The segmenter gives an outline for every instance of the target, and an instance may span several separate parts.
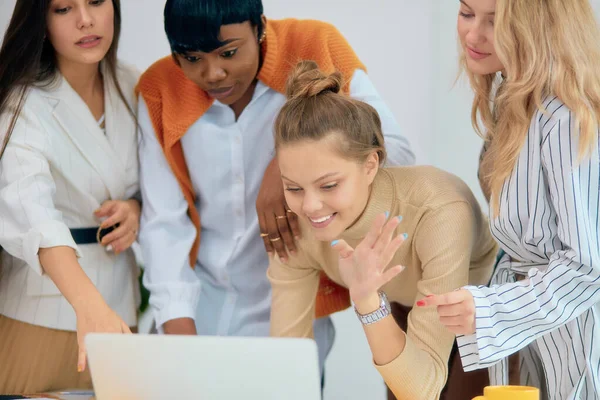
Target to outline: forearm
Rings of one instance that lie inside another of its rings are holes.
[[[374,364],[390,389],[397,398],[411,400],[437,398],[444,384],[447,371],[443,356],[440,358],[440,348],[430,348],[413,335],[409,336],[399,327],[392,315],[390,315],[375,323],[363,326],[373,357]],[[363,315],[373,311],[378,307],[378,298],[373,298],[366,306],[363,302],[355,303],[358,312]],[[439,341],[441,349],[452,345],[444,338]],[[446,353],[445,349],[441,353]]]
[[[63,295],[76,311],[86,307],[91,304],[96,304],[104,302],[103,298],[97,289],[85,273],[79,264],[74,250],[66,246],[59,246],[48,248],[40,248],[38,253],[40,262],[44,271],[51,279]]]
[[[311,268],[299,267],[299,265],[308,265],[308,261],[301,252],[290,258],[289,264],[283,264],[277,256],[271,256],[267,275],[272,287],[270,327],[270,335],[276,337],[293,337],[314,338],[313,325],[315,314],[315,301],[318,291],[320,271]]]
[[[195,255],[191,254],[198,232],[188,214],[189,206],[174,174],[157,139],[145,101],[140,97],[138,103],[138,116],[141,134],[139,151],[141,208],[140,230],[138,240],[142,251],[145,271],[142,284],[150,291],[149,303],[152,308],[157,328],[167,333],[195,334],[194,319],[201,289],[201,283],[196,273],[190,266],[190,256],[195,261]]]
[[[170,320],[166,322],[161,326],[165,334],[193,335],[197,335],[197,332],[194,320],[191,318],[175,318],[177,319]]]
[[[393,361],[403,352],[406,342],[406,337],[405,333],[398,325],[391,314],[383,319],[375,323],[368,325],[362,325],[376,365],[385,365]],[[374,311],[379,307],[379,298],[376,294],[373,298],[355,304],[356,308],[359,313],[364,315]]]
[[[570,261],[563,257],[556,257],[555,261],[545,271],[530,270],[528,279],[522,281],[489,287],[466,287],[472,293],[477,312],[475,317],[476,335],[465,336],[461,340],[461,344],[469,347],[461,348],[461,354],[472,354],[471,357],[462,356],[466,369],[487,367],[525,347],[541,336],[573,320],[597,303],[600,297],[598,293],[600,274],[596,269]],[[565,250],[558,254],[566,254]]]

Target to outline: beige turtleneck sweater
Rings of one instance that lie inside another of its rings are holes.
[[[408,236],[389,266],[402,264],[406,269],[382,288],[390,300],[411,307],[420,299],[431,294],[442,294],[469,284],[487,284],[490,279],[497,250],[497,246],[489,231],[488,223],[471,191],[463,181],[453,175],[429,166],[381,168],[374,181],[368,203],[360,219],[341,236],[354,248],[362,240],[370,228],[376,215],[389,211],[391,216],[403,216],[397,234],[407,232]],[[283,264],[276,257],[272,259],[267,273],[272,285],[271,335],[289,337],[313,337],[312,328],[320,271],[324,271],[333,281],[343,286],[338,269],[338,256],[329,243],[316,240],[306,219],[300,218],[302,237],[298,243],[298,253]],[[447,378],[448,360],[455,336],[440,323],[435,308],[414,307],[408,317],[405,348],[399,356],[387,365],[375,365],[385,381],[398,399],[409,400],[438,399]]]

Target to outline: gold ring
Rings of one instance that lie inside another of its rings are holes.
[[[270,234],[266,233],[260,233],[260,237],[262,237],[263,238],[268,236]]]
[[[273,242],[280,240],[281,240],[281,237],[277,237],[275,238],[269,238],[270,241]]]
[[[285,216],[276,216],[276,219],[285,219],[288,217],[284,215]]]

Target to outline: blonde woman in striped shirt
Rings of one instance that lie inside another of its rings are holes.
[[[507,356],[519,353],[520,383],[540,386],[545,399],[600,399],[600,270],[598,122],[600,118],[600,35],[589,0],[460,0],[458,31],[463,51],[462,62],[474,90],[473,124],[484,136],[486,144],[480,167],[481,186],[490,196],[491,231],[504,251],[489,288],[468,286],[461,290],[428,298],[419,305],[437,307],[441,322],[457,335],[461,357],[465,371],[490,367],[491,384],[506,384],[508,380]]]

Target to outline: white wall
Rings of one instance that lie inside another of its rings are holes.
[[[477,176],[477,167],[480,148],[482,142],[471,126],[470,113],[471,102],[473,97],[466,76],[456,82],[459,73],[458,62],[458,40],[456,30],[456,23],[458,12],[458,1],[438,1],[432,16],[432,22],[434,26],[431,51],[432,55],[432,73],[431,78],[433,83],[432,102],[429,109],[433,110],[430,155],[434,165],[460,176],[472,189],[481,204],[485,205],[485,199],[479,187]]]

